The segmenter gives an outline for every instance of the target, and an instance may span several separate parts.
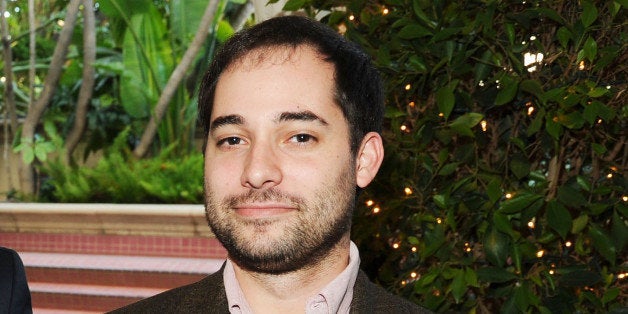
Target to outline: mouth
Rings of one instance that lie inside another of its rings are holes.
[[[297,210],[297,208],[291,205],[286,204],[274,203],[253,203],[249,204],[241,204],[234,207],[235,212],[240,216],[250,219],[272,218],[273,217],[284,215]]]

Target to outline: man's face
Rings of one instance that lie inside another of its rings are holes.
[[[306,266],[319,260],[349,232],[355,195],[356,179],[355,159],[350,151],[348,124],[340,108],[334,101],[334,68],[310,47],[302,46],[296,49],[284,48],[251,52],[240,62],[236,62],[221,75],[217,85],[205,157],[206,212],[210,226],[236,263],[245,269],[273,273],[289,272]]]

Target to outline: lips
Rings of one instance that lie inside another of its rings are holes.
[[[282,215],[289,213],[298,209],[293,206],[285,204],[273,203],[266,203],[264,204],[241,204],[234,207],[235,212],[240,216],[253,219],[266,218]]]

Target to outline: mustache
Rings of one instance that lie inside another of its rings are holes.
[[[248,192],[237,195],[230,196],[225,198],[224,204],[231,208],[244,204],[260,202],[272,202],[285,203],[295,207],[302,208],[306,201],[303,198],[285,193],[276,189],[268,189],[263,191],[253,190],[249,190]]]

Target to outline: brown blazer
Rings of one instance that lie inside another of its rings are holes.
[[[160,314],[177,313],[229,313],[228,303],[223,281],[223,274],[221,270],[195,283],[170,290],[111,312],[116,314],[123,313],[156,313]],[[351,313],[431,313],[431,312],[397,296],[392,295],[380,287],[370,282],[365,274],[361,270],[355,284],[351,309]]]

